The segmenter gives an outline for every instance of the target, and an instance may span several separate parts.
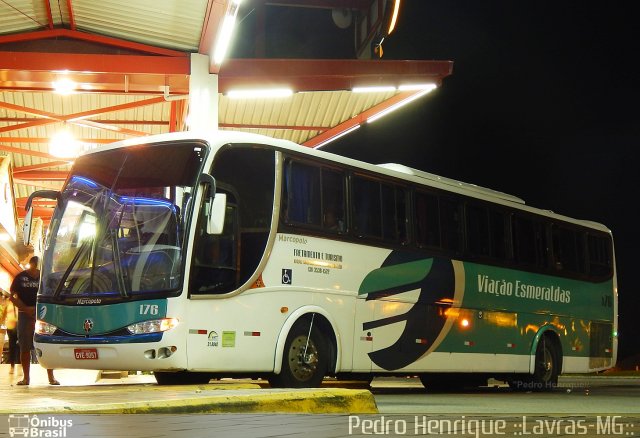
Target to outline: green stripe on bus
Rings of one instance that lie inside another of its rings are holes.
[[[367,294],[383,290],[386,290],[418,282],[424,279],[427,275],[432,267],[433,259],[429,258],[380,268],[371,271],[365,278],[359,288],[359,295]]]

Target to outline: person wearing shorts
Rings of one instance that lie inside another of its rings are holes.
[[[11,300],[18,309],[18,344],[20,348],[20,360],[23,370],[23,380],[17,382],[17,385],[29,385],[30,379],[31,352],[34,347],[33,340],[35,329],[35,319],[37,295],[39,284],[40,272],[38,268],[39,258],[35,256],[30,259],[28,268],[17,275],[11,284],[10,291],[12,295]],[[52,369],[47,369],[49,384],[54,385],[59,385],[59,383],[54,377]]]

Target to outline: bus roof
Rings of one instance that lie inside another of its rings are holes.
[[[257,134],[227,130],[213,130],[211,131],[189,131],[170,133],[129,139],[101,146],[85,153],[92,153],[116,148],[148,143],[159,143],[167,141],[194,140],[206,141],[215,147],[230,143],[248,143],[253,142],[295,151],[340,163],[376,172],[380,172],[407,180],[406,175],[410,176],[415,181],[445,189],[450,188],[454,192],[504,204],[513,204],[517,208],[546,216],[552,216],[559,219],[610,233],[609,228],[600,223],[588,220],[582,220],[555,213],[551,211],[526,205],[524,200],[516,196],[488,188],[437,175],[396,163],[373,164],[324,151],[306,147],[290,141]]]
[[[518,197],[488,188],[483,187],[473,184],[467,183],[453,179],[444,177],[396,163],[386,163],[380,164],[378,166],[421,178],[442,183],[443,184],[461,188],[488,196],[497,198],[521,204],[525,204],[525,201]]]

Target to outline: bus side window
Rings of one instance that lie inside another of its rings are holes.
[[[588,234],[587,239],[588,259],[589,275],[595,278],[600,278],[611,275],[612,267],[611,246],[609,237],[602,237]]]
[[[545,232],[545,227],[539,222],[528,217],[520,216],[514,216],[514,255],[517,262],[522,263],[526,265],[537,266],[545,268],[549,267],[551,263]]]
[[[374,237],[378,238],[382,237],[381,220],[381,206],[380,183],[376,181],[356,176],[352,178],[353,202],[353,213],[354,229],[358,237]]]
[[[402,188],[382,184],[382,216],[383,238],[389,242],[406,244],[408,241],[407,225],[408,227],[407,212],[406,191]]]
[[[441,198],[440,203],[440,217],[442,232],[442,240],[443,248],[451,251],[454,253],[460,253],[462,249],[463,239],[462,203],[454,199],[445,198]]]
[[[533,265],[536,261],[535,246],[535,240],[533,224],[531,220],[517,215],[514,219],[514,254],[517,262]]]
[[[468,204],[466,209],[467,239],[468,248],[471,254],[477,256],[490,256],[490,242],[489,221],[488,212],[486,208],[478,205]]]
[[[438,198],[434,195],[420,192],[416,192],[415,195],[414,207],[416,220],[415,227],[416,242],[419,247],[440,247],[440,224],[439,215]]]
[[[552,243],[554,262],[554,266],[556,270],[565,270],[569,272],[580,273],[584,272],[584,252],[581,247],[583,246],[579,234],[575,231],[552,224]]]
[[[346,231],[345,204],[344,181],[344,177],[343,173],[327,169],[322,169],[322,225],[324,230],[331,232],[342,233]]]
[[[499,211],[489,211],[489,224],[491,244],[491,253],[492,257],[503,260],[508,258],[509,251],[508,250],[508,216]]]
[[[320,168],[290,160],[287,166],[285,178],[286,201],[285,218],[285,222],[320,226],[321,207],[320,188]]]

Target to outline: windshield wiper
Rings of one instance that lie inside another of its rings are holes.
[[[126,274],[122,267],[121,261],[120,254],[119,244],[117,234],[117,229],[111,229],[110,233],[112,241],[112,247],[114,267],[114,271],[118,282],[118,286],[121,296],[127,298],[130,296],[127,289],[127,281],[125,281]]]
[[[69,265],[61,277],[59,282],[53,294],[53,298],[58,298],[62,291],[65,283],[81,256],[83,256],[91,246],[91,240],[84,240],[79,249],[69,264]]]

